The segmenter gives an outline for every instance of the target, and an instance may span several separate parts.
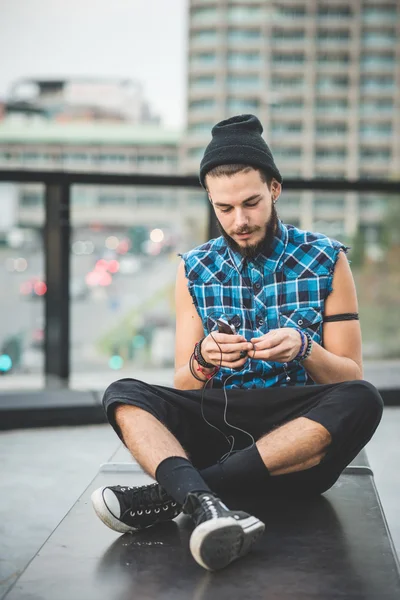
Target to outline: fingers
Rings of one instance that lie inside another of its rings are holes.
[[[271,348],[275,348],[281,344],[285,338],[281,331],[275,330],[263,336],[254,338],[250,340],[254,345],[257,350],[262,350]]]
[[[247,362],[248,358],[249,357],[246,357],[241,359],[232,361],[226,361],[218,362],[217,366],[226,367],[226,368],[235,369],[243,367],[246,362]]]

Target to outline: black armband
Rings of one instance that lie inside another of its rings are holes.
[[[347,320],[359,320],[359,316],[358,313],[343,313],[341,314],[332,315],[328,316],[324,316],[323,321],[324,322],[349,321]]]

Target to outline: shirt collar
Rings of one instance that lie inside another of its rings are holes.
[[[288,239],[288,231],[282,221],[278,220],[276,233],[274,239],[271,253],[267,256],[261,252],[257,254],[254,258],[249,261],[246,261],[239,252],[229,249],[229,253],[237,269],[242,272],[246,264],[253,263],[265,267],[272,272],[275,272],[280,266],[287,247]]]

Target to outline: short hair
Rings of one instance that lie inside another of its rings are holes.
[[[225,176],[230,177],[237,173],[242,172],[248,172],[252,170],[258,171],[260,175],[262,182],[266,183],[269,191],[273,177],[273,175],[268,174],[263,170],[261,168],[243,164],[227,164],[225,165],[219,165],[207,172],[206,177],[210,176],[215,178]]]

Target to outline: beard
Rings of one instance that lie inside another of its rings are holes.
[[[260,241],[253,245],[241,246],[230,236],[227,233],[217,219],[217,225],[220,232],[229,247],[243,257],[248,259],[252,259],[260,253],[262,253],[266,256],[269,256],[273,248],[274,239],[278,224],[278,216],[275,206],[272,204],[271,216],[265,226],[265,232],[264,236]],[[251,228],[245,227],[240,229],[237,233],[255,232],[261,230],[261,227]]]

